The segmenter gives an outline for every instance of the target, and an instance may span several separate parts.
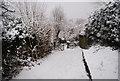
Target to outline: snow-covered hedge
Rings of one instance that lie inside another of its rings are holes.
[[[47,55],[50,54],[51,50],[50,41],[50,30],[47,30],[47,28],[49,25],[50,24],[43,23],[43,30],[41,27],[41,30],[38,30],[40,34],[35,33],[33,33],[37,31],[35,31],[31,33],[28,30],[26,26],[26,25],[23,24],[21,17],[16,16],[14,8],[14,6],[8,2],[3,0],[4,1],[0,3],[0,9],[2,10],[2,14],[1,12],[0,17],[2,16],[2,25],[0,25],[2,29],[2,71],[3,69],[2,78],[5,79],[10,79],[21,71],[23,66],[29,66],[29,67],[33,65],[32,62],[32,61],[36,61],[38,59],[42,58]],[[32,28],[31,31],[33,30]]]
[[[110,2],[103,7],[105,8],[101,8],[99,11],[95,11],[93,15],[90,16],[88,20],[88,24],[86,24],[86,33],[89,39],[89,40],[96,41],[96,42],[101,44],[104,45],[114,46],[118,48],[120,48],[120,1],[116,1],[114,2]]]

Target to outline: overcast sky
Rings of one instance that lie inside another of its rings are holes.
[[[65,16],[68,18],[66,19],[70,19],[81,18],[86,19],[91,13],[92,12],[97,9],[99,9],[97,8],[101,6],[100,5],[94,2],[49,2],[45,3],[47,4],[47,13],[50,17],[51,15],[51,13],[53,9],[57,6],[61,6],[64,10]]]

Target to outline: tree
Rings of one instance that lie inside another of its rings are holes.
[[[76,25],[80,25],[84,23],[85,20],[83,19],[77,18],[79,19],[76,19],[75,23]]]
[[[99,11],[95,11],[95,13],[91,16],[89,18],[88,24],[86,24],[86,32],[88,39],[94,41],[98,42],[103,45],[107,45],[117,47],[115,48],[120,48],[120,19],[119,21],[120,15],[119,16],[120,12],[120,1],[116,1],[112,2],[109,2],[109,3],[105,5],[105,7],[100,9]]]
[[[54,26],[53,24],[54,30],[54,41],[57,45],[58,43],[57,42],[59,41],[59,37],[58,36],[61,30],[62,32],[64,30],[63,26],[65,18],[64,12],[62,8],[63,7],[58,6],[57,8],[56,6],[52,13],[52,15]]]
[[[34,51],[32,51],[32,55],[30,56],[37,58],[42,57],[48,54],[51,50],[50,44],[51,42],[50,38],[51,36],[51,25],[45,15],[46,5],[41,3],[33,3],[26,2],[22,3],[18,3],[19,6],[18,6],[20,14],[21,14],[21,17],[23,22],[26,27],[26,28],[30,35],[34,35],[36,38],[36,44],[34,45],[32,45],[31,41],[29,46],[33,46],[29,48]],[[37,53],[33,50],[37,50],[38,51]]]

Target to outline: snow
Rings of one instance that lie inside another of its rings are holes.
[[[26,69],[28,68],[26,67],[22,70],[20,74],[13,78],[16,79],[88,79],[87,72],[86,74],[84,63],[83,65],[82,56],[82,49],[78,47],[76,47],[72,49],[67,49],[65,44],[65,50],[63,51],[53,51],[51,54],[44,58],[38,61],[37,62],[34,67],[29,68],[30,70]],[[113,50],[109,47],[97,46],[93,46],[89,49],[85,50],[83,48],[84,55],[89,68],[91,73],[92,78],[95,79],[118,79],[118,52],[117,50],[111,51]]]
[[[119,42],[119,39],[117,38],[114,40],[117,42]]]
[[[70,43],[70,41],[67,41],[67,43]]]
[[[117,50],[111,51],[113,50],[109,47],[94,46],[92,47],[88,50],[84,50],[86,60],[89,66],[93,79],[118,79],[118,52]]]
[[[24,38],[21,34],[19,37],[20,38]]]
[[[78,47],[77,47],[73,49],[66,49],[63,51],[55,51],[47,57],[39,61],[39,63],[42,63],[39,65],[35,65],[35,67],[32,67],[31,70],[25,70],[25,69],[16,77],[14,78],[17,79],[74,79],[72,78],[77,79],[88,79],[88,76],[87,78],[86,73],[84,69],[84,63],[83,65],[82,60],[81,49]]]
[[[97,37],[100,37],[101,36],[100,33],[97,33]]]
[[[16,30],[15,29],[14,27],[12,30],[7,32],[6,36],[9,36],[10,35],[11,36],[10,39],[14,39],[16,34],[17,35],[20,33]],[[9,38],[10,37],[8,37],[8,38]]]
[[[82,30],[80,33],[80,35],[85,35],[85,30]]]

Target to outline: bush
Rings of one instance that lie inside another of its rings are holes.
[[[116,2],[111,2],[105,5],[105,7],[100,9],[99,11],[95,11],[93,15],[90,16],[88,20],[88,24],[86,24],[86,32],[88,39],[95,42],[96,43],[98,43],[102,45],[111,46],[116,49],[119,49],[120,47],[120,14],[119,16],[120,12],[120,1],[114,1]]]
[[[3,28],[2,26],[3,31],[2,32],[2,69],[3,71],[2,75],[2,79],[12,79],[12,77],[17,75],[22,69],[22,67],[26,66],[30,66],[29,67],[33,65],[32,62],[37,60],[38,59],[42,58],[47,55],[50,54],[51,50],[50,42],[50,31],[46,28],[46,32],[43,32],[38,30],[40,34],[42,32],[41,36],[36,33],[33,33],[37,31],[35,31],[31,33],[27,29],[27,28],[23,23],[21,19],[22,18],[17,17],[14,12],[16,11],[12,8],[11,9],[11,4],[8,4],[10,3],[6,1],[5,3],[4,1],[0,3],[0,10],[1,8],[3,12],[0,16],[2,16],[2,20]],[[43,28],[48,27],[48,24],[44,23],[43,24]]]

